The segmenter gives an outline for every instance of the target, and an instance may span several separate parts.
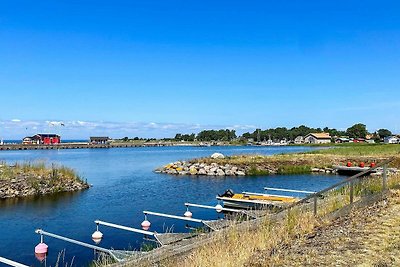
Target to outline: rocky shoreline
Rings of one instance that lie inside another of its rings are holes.
[[[164,173],[174,175],[194,175],[217,176],[246,176],[246,169],[242,168],[228,164],[223,165],[219,165],[216,163],[207,164],[203,163],[194,163],[183,161],[179,161],[172,163],[168,164],[165,166],[156,170],[155,172],[160,173]]]
[[[246,176],[263,175],[286,174],[308,174],[317,173],[334,175],[338,172],[334,165],[341,165],[349,160],[355,163],[358,160],[342,158],[332,160],[327,158],[325,162],[322,157],[317,161],[306,157],[316,157],[313,155],[299,155],[289,159],[285,158],[279,159],[280,156],[268,157],[248,156],[242,160],[236,157],[227,158],[223,155],[219,153],[215,153],[211,157],[205,158],[195,159],[188,161],[175,161],[155,170],[156,173],[162,173],[172,175],[219,176]],[[381,175],[383,171],[382,168],[378,168],[372,175]],[[395,173],[399,171],[397,168],[388,168],[389,173]],[[369,164],[374,161],[370,159],[363,159]]]
[[[32,196],[53,194],[53,193],[78,191],[87,189],[91,186],[77,176],[72,176],[67,174],[62,171],[58,171],[58,169],[48,169],[39,174],[35,171],[30,170],[30,169],[6,166],[0,166],[0,199],[6,199],[11,198]]]
[[[244,176],[253,175],[251,169],[246,167],[241,167],[229,164],[221,165],[214,163],[209,164],[196,162],[198,163],[182,161],[176,161],[176,162],[168,164],[163,167],[159,168],[154,171],[157,173],[163,173],[173,175],[193,175],[216,176]],[[309,168],[308,173],[317,173],[336,174],[336,170],[332,168]],[[266,170],[262,170],[267,174],[276,174],[279,172],[275,169],[270,169]]]

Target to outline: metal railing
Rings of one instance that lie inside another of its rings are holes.
[[[350,204],[353,204],[354,200],[354,185],[357,180],[359,180],[366,175],[374,171],[379,168],[383,168],[382,178],[382,191],[386,191],[388,189],[387,180],[387,165],[394,160],[394,158],[390,158],[378,164],[377,165],[357,174],[350,177],[342,181],[332,185],[320,191],[311,194],[297,202],[292,204],[287,207],[287,209],[290,209],[305,203],[309,203],[311,199],[313,202],[313,211],[316,216],[318,212],[318,198],[322,197],[324,193],[326,193],[329,191],[345,185],[349,185],[349,194]],[[372,177],[368,179],[373,179]]]
[[[26,265],[10,260],[2,257],[0,257],[0,262],[6,264],[10,266],[17,267],[28,267],[30,266]]]

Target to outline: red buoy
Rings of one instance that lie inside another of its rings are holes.
[[[365,163],[364,162],[360,162],[359,167],[365,168],[363,167],[365,167]]]
[[[353,164],[349,161],[348,161],[346,166],[349,167],[353,166],[351,165]]]
[[[371,168],[375,167],[376,165],[375,161],[374,163],[373,161],[370,165]]]

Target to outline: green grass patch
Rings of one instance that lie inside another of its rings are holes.
[[[332,149],[319,150],[308,152],[306,153],[313,154],[337,155],[346,156],[389,156],[400,155],[400,144],[365,144],[349,143],[345,144],[335,145]]]
[[[268,175],[270,174],[268,170],[259,169],[255,167],[251,167],[247,172],[247,175],[252,176],[263,176]]]
[[[283,165],[278,168],[277,174],[310,174],[311,172],[311,166],[305,165],[298,165],[300,166],[292,165]]]

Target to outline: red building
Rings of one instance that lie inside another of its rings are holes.
[[[23,140],[23,144],[43,144],[48,145],[57,144],[61,143],[61,139],[59,135],[55,134],[37,134],[31,137],[25,137]]]

